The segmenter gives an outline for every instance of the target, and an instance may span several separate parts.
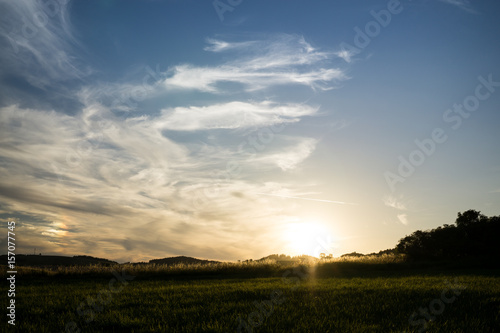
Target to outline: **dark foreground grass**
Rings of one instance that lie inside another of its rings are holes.
[[[430,332],[500,332],[500,279],[496,270],[487,273],[461,272],[425,275],[421,274],[393,276],[387,274],[353,277],[325,277],[311,268],[284,271],[279,277],[251,278],[204,277],[190,278],[177,278],[137,274],[133,279],[122,272],[95,276],[62,275],[50,276],[27,275],[18,277],[16,296],[16,329],[3,324],[11,331],[28,332],[257,332],[416,332],[426,330]]]

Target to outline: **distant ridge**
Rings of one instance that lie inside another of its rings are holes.
[[[16,266],[78,266],[101,265],[109,266],[118,264],[117,262],[106,259],[93,257],[84,255],[80,255],[71,257],[65,256],[36,255],[17,254],[15,257],[15,262]],[[0,263],[6,265],[8,261],[7,255],[0,255]]]
[[[341,258],[352,257],[364,257],[365,255],[361,253],[353,252],[351,253],[349,253],[341,255]]]
[[[204,260],[191,257],[182,256],[178,256],[176,257],[171,257],[159,259],[154,259],[149,261],[150,264],[174,265],[179,264],[199,264],[203,265],[208,264],[212,264],[221,263],[218,261]]]
[[[119,263],[111,260],[84,255],[79,255],[71,257],[67,256],[38,255],[19,254],[15,256],[15,262],[16,266],[30,266],[34,267],[41,266],[39,267],[53,266],[80,266],[101,265],[105,266],[118,265]],[[219,261],[206,260],[183,256],[178,256],[176,257],[171,257],[151,260],[147,263],[152,264],[173,265],[180,264],[202,264],[200,265],[220,263]],[[8,261],[8,255],[0,255],[0,265],[6,265]],[[133,264],[147,264],[143,262],[141,263],[130,263]]]

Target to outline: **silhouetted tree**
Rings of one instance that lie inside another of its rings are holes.
[[[456,222],[456,226],[446,224],[435,229],[424,231],[419,230],[400,240],[396,247],[396,252],[406,254],[409,258],[418,259],[451,258],[478,257],[500,259],[500,244],[497,240],[500,230],[500,216],[492,217],[487,217],[478,211],[473,210],[469,210],[463,213],[459,213]]]
[[[480,222],[488,219],[485,215],[481,214],[481,212],[474,210],[469,210],[461,214],[459,211],[456,221],[457,228],[458,227],[466,227],[471,225],[471,224]]]

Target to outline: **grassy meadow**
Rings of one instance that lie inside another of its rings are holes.
[[[385,258],[365,258],[361,260],[339,260],[317,264],[285,265],[269,261],[237,264],[225,263],[210,265],[131,265],[76,267],[53,269],[19,267],[16,296],[16,331],[21,332],[425,332],[500,332],[500,270],[420,265],[410,267],[398,258],[389,256]]]

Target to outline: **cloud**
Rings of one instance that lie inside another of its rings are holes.
[[[392,208],[399,210],[405,210],[407,209],[406,205],[399,200],[399,199],[392,195],[388,195],[383,198],[383,200],[385,205]]]
[[[220,40],[208,39],[209,46],[205,47],[206,51],[217,53],[231,51],[236,52],[235,59],[216,66],[208,67],[203,67],[187,64],[175,66],[169,70],[168,76],[164,83],[167,89],[188,89],[214,93],[221,93],[225,91],[220,87],[221,83],[229,82],[242,86],[245,91],[254,91],[277,85],[302,85],[315,89],[325,90],[332,89],[335,83],[348,79],[342,69],[327,67],[327,60],[334,57],[333,53],[322,52],[315,49],[300,36],[292,35],[280,35],[263,41],[253,41],[232,43]]]
[[[262,195],[273,196],[282,198],[297,199],[304,200],[321,202],[338,204],[345,205],[356,205],[355,203],[351,203],[340,201],[335,201],[323,199],[310,198],[304,197],[291,196],[275,194],[263,193],[255,193],[253,194]]]
[[[1,71],[4,76],[9,75],[20,76],[33,86],[44,89],[58,81],[63,81],[83,78],[90,73],[89,68],[81,65],[74,51],[82,49],[78,40],[74,37],[69,17],[67,2],[18,0],[20,1],[3,1],[0,5],[2,12],[2,22],[0,30],[0,44],[2,51],[0,55],[2,62]]]
[[[237,66],[222,66],[214,68],[206,67],[197,67],[189,65],[180,65],[171,70],[172,76],[166,79],[165,82],[167,89],[191,89],[214,93],[222,93],[221,89],[217,87],[217,83],[230,82],[243,85],[246,91],[253,91],[262,89],[277,85],[285,85],[295,84],[308,86],[314,89],[327,90],[332,88],[325,83],[335,80],[345,80],[345,75],[340,69],[325,69],[313,70],[306,72],[299,72],[292,69],[288,70],[273,71],[269,70],[264,71],[260,70],[250,70]]]
[[[231,50],[242,50],[247,49],[251,47],[255,47],[258,42],[257,41],[237,42],[232,42],[232,43],[219,40],[211,38],[208,38],[206,41],[209,45],[204,48],[205,51],[214,52],[221,52]]]
[[[252,159],[252,162],[262,164],[267,164],[274,165],[278,166],[281,170],[286,171],[292,170],[296,168],[299,164],[309,157],[311,153],[315,150],[318,140],[311,138],[295,137],[288,139],[296,142],[292,149],[287,149],[286,151],[272,152],[266,155],[258,157]]]
[[[347,50],[342,50],[337,52],[334,54],[348,63],[349,63],[352,61],[352,57],[356,54],[355,53]]]
[[[438,0],[440,1],[457,7],[465,11],[472,13],[477,13],[472,7],[469,1],[467,0]]]
[[[397,217],[400,222],[404,225],[408,225],[409,223],[407,216],[407,214],[398,214]]]
[[[73,54],[81,47],[73,35],[66,6],[46,7],[53,2],[0,3],[12,16],[2,27],[0,42],[11,48],[3,50],[2,75],[15,74],[39,89],[35,99],[65,95],[73,103],[71,108],[49,103],[26,105],[23,96],[17,95],[0,107],[0,179],[1,213],[20,217],[23,239],[20,251],[28,252],[34,247],[45,253],[87,254],[126,260],[142,260],[179,254],[224,259],[234,259],[266,254],[280,248],[280,241],[274,238],[280,227],[294,214],[297,204],[287,203],[277,206],[267,198],[253,196],[248,193],[269,193],[269,176],[297,169],[315,150],[318,140],[274,131],[271,137],[261,138],[262,130],[299,122],[304,117],[316,115],[320,107],[283,101],[278,97],[261,101],[246,99],[219,100],[209,104],[196,101],[177,106],[160,105],[153,112],[140,102],[171,93],[171,88],[196,90],[221,94],[229,92],[227,82],[234,83],[232,88],[241,93],[278,85],[296,84],[315,89],[330,89],[346,77],[341,69],[331,67],[330,61],[336,55],[318,50],[297,35],[280,35],[264,40],[230,42],[217,39],[207,40],[206,52],[233,56],[218,66],[176,65],[166,72],[146,68],[141,77],[114,82],[77,81],[90,73]],[[33,38],[23,37],[23,19],[45,13],[50,19],[33,31]],[[302,195],[296,186],[284,183],[273,183],[292,197]],[[267,142],[257,149],[249,140],[255,137]],[[239,143],[247,143],[249,149],[240,149]],[[244,167],[245,176],[235,172]],[[135,111],[134,116],[120,111]],[[262,249],[263,253],[255,253],[255,248]]]
[[[318,108],[302,104],[285,104],[281,105],[270,101],[258,102],[243,102],[235,101],[226,103],[197,107],[179,107],[172,109],[166,109],[162,110],[163,115],[156,125],[163,129],[167,129],[179,131],[209,130],[212,129],[233,129],[250,128],[270,126],[282,123],[298,122],[300,117],[313,115],[317,112]]]
[[[123,80],[112,82],[107,82],[95,81],[90,84],[78,88],[76,94],[79,102],[85,105],[99,103],[108,107],[113,111],[126,111],[124,112],[138,111],[145,112],[140,108],[142,102],[153,99],[166,92],[162,88],[162,81],[165,76],[165,72],[161,71],[160,66],[156,65],[154,69],[149,66],[140,66],[132,73],[127,75],[127,80]]]
[[[103,201],[95,200],[82,200],[82,198],[70,197],[54,200],[45,193],[37,193],[37,190],[33,188],[24,188],[13,185],[0,185],[0,196],[32,205],[36,205],[48,207],[53,207],[57,209],[63,209],[68,211],[90,213],[112,216],[124,211],[116,207],[107,206],[109,205]]]
[[[399,211],[405,211],[407,210],[407,206],[402,202],[400,198],[396,198],[396,197],[392,195],[388,195],[383,198],[384,203],[386,206]],[[401,214],[397,214],[397,217],[398,221],[404,225],[408,225],[409,223],[406,213],[399,213]]]
[[[0,125],[4,130],[0,135],[0,193],[3,209],[17,216],[23,216],[24,243],[44,253],[88,254],[128,260],[142,260],[180,254],[204,257],[235,259],[255,255],[255,246],[269,252],[269,243],[279,226],[294,209],[292,204],[278,207],[269,201],[244,195],[237,197],[232,193],[267,193],[269,188],[258,179],[267,175],[260,171],[271,166],[278,170],[288,171],[294,169],[311,154],[316,144],[315,139],[278,136],[268,149],[253,154],[240,152],[228,146],[205,146],[211,153],[196,153],[196,149],[173,141],[163,134],[167,118],[163,115],[129,118],[116,117],[106,108],[97,103],[87,105],[76,115],[66,115],[50,110],[27,109],[14,105],[0,108]],[[275,121],[275,116],[297,119],[302,115],[309,115],[316,109],[291,105],[280,105],[273,103],[247,103],[264,120],[255,123],[261,124]],[[226,172],[228,162],[245,166],[247,172],[254,170],[255,177],[217,177],[213,173]],[[292,196],[300,195],[298,191],[284,184],[279,184]],[[271,216],[276,226],[269,227],[268,222]],[[21,251],[32,251],[30,247]]]

